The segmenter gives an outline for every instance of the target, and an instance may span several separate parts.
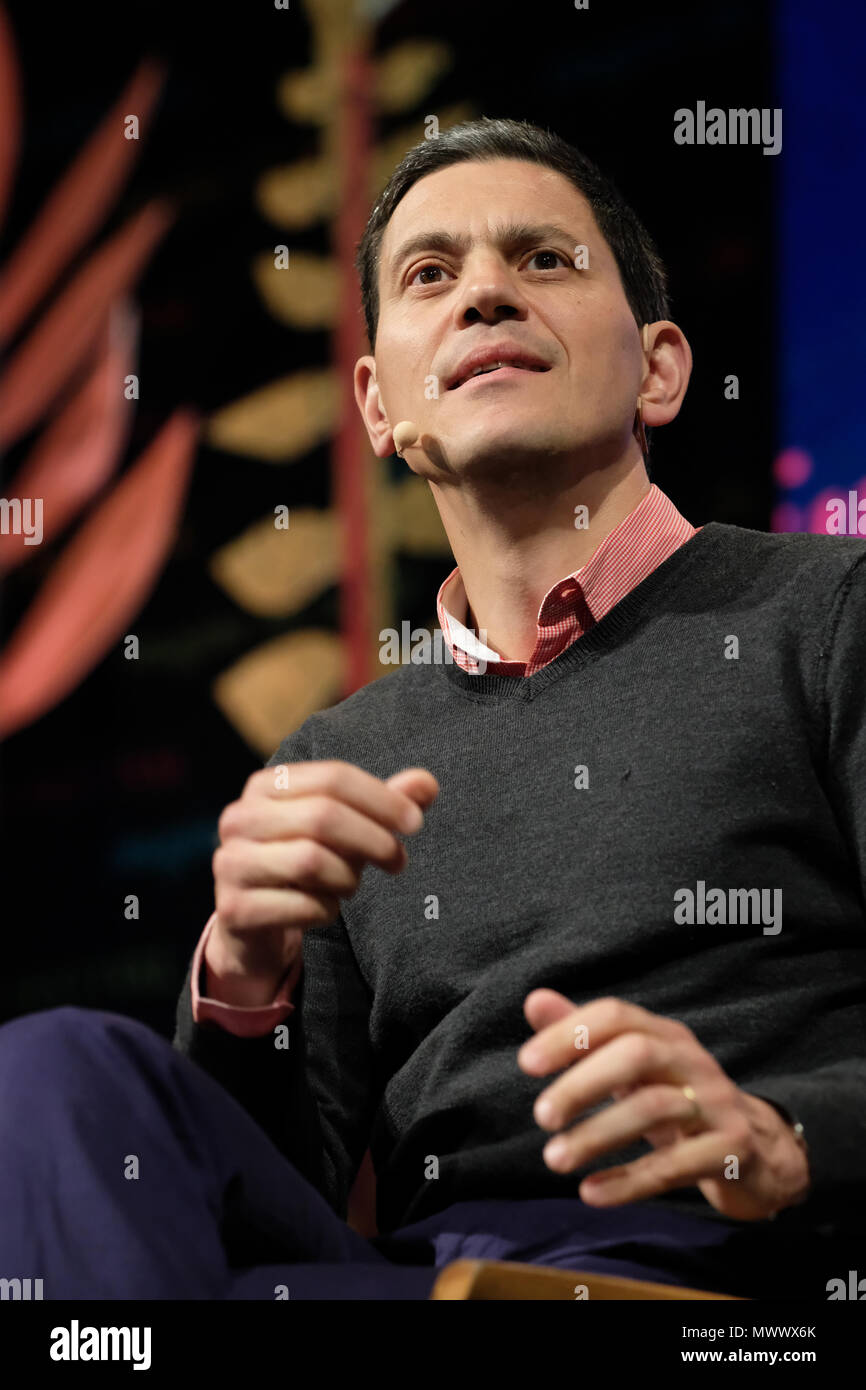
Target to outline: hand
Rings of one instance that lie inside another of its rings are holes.
[[[270,1000],[280,979],[300,953],[304,932],[335,921],[340,912],[340,899],[354,896],[367,862],[396,875],[409,860],[398,834],[415,834],[423,825],[423,810],[436,799],[440,787],[431,773],[422,768],[408,768],[384,781],[347,762],[324,760],[268,767],[250,775],[240,799],[226,807],[219,820],[220,846],[212,857],[217,917],[205,950],[209,984],[213,973],[215,998],[249,1007]]]
[[[567,1069],[537,1097],[534,1118],[545,1130],[561,1130],[588,1108],[613,1095],[615,1103],[559,1136],[563,1157],[555,1160],[545,1147],[545,1162],[557,1172],[568,1173],[603,1154],[645,1138],[657,1151],[623,1167],[604,1169],[581,1182],[578,1195],[589,1205],[605,1206],[645,1200],[672,1189],[696,1184],[709,1203],[728,1217],[744,1220],[768,1219],[781,1209],[802,1202],[809,1193],[808,1162],[790,1127],[772,1105],[738,1088],[685,1025],[618,998],[601,998],[579,1006],[554,990],[538,989],[527,995],[523,1011],[536,1033],[518,1052],[518,1065],[533,1077]],[[696,1120],[693,1105],[682,1091],[690,1085],[702,1114]]]

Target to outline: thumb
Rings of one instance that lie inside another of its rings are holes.
[[[414,801],[423,809],[430,806],[439,794],[439,784],[433,774],[423,768],[407,768],[386,779],[386,785],[391,786]]]

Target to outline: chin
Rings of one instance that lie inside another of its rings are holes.
[[[497,462],[499,466],[511,459],[525,464],[527,459],[534,456],[540,459],[569,452],[574,447],[573,441],[565,438],[561,430],[547,422],[538,421],[534,426],[519,420],[508,421],[501,416],[478,421],[477,428],[462,432],[450,451],[452,458],[463,458],[467,465],[478,465],[486,461]]]

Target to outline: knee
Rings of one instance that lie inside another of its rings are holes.
[[[20,1016],[0,1026],[0,1065],[5,1071],[22,1061],[34,1066],[37,1062],[52,1068],[83,1054],[91,1063],[107,1053],[109,1043],[123,1033],[150,1033],[143,1024],[120,1015],[73,1005],[64,1005]]]
[[[90,1011],[77,1006],[66,1005],[21,1015],[3,1024],[0,1028],[0,1046],[36,1043],[69,1037],[81,1027],[88,1027]]]

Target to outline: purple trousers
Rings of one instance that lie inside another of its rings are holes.
[[[119,1015],[67,1006],[15,1018],[0,1029],[0,1278],[41,1279],[44,1299],[335,1299],[427,1299],[439,1268],[455,1259],[484,1257],[545,1264],[758,1297],[786,1295],[780,1281],[795,1274],[803,1298],[801,1253],[766,1223],[732,1226],[646,1203],[601,1211],[577,1199],[462,1202],[392,1234],[367,1241],[343,1222],[236,1101],[216,1081],[144,1024]]]

